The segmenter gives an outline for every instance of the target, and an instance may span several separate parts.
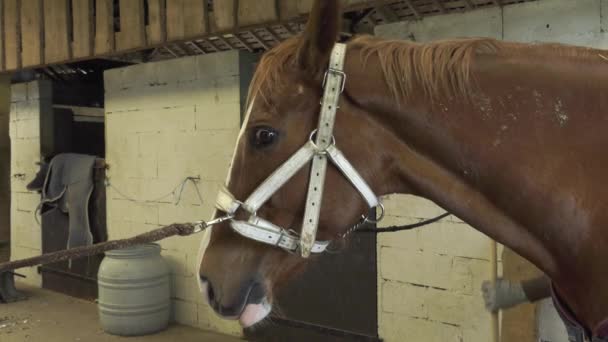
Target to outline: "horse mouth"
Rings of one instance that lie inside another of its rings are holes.
[[[207,282],[199,282],[202,291],[205,295],[208,303],[219,317],[226,320],[238,321],[243,328],[249,328],[254,326],[264,320],[269,315],[272,310],[272,305],[266,297],[263,297],[259,303],[248,303],[244,305],[240,313],[232,315],[227,315],[216,309],[211,303],[210,299],[207,295],[207,286],[209,286]]]

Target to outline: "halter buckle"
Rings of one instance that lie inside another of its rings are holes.
[[[332,68],[328,68],[324,75],[323,84],[322,82],[322,87],[325,88],[327,81],[329,77],[329,74],[332,74],[341,77],[340,88],[340,92],[338,93],[343,93],[345,88],[346,80],[346,76],[345,72],[337,69]]]

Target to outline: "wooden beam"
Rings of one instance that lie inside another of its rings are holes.
[[[209,45],[214,49],[214,51],[218,52],[223,51],[210,39],[204,39],[203,41],[207,43]]]
[[[413,13],[417,20],[418,19],[422,19],[422,16],[415,6],[412,2],[411,0],[405,0],[407,5]]]
[[[235,33],[233,36],[233,38],[243,45],[249,52],[253,52],[253,48],[245,41],[238,36],[238,33]]]
[[[179,55],[172,50],[169,46],[164,46],[164,47],[169,53],[175,57],[179,57]]]
[[[278,21],[279,17],[276,0],[238,0],[238,26],[243,27],[265,23],[269,23]]]
[[[254,37],[254,38],[264,49],[269,50],[272,48],[272,47],[265,42],[262,38],[262,37],[258,35],[254,30],[248,32]]]
[[[224,38],[220,36],[216,37],[218,40],[226,45],[231,49],[233,50],[237,50],[238,48],[232,44],[229,40]],[[211,39],[207,40],[209,43],[214,45],[215,47],[215,44],[213,44]]]
[[[16,0],[4,0],[4,20],[5,58],[5,70],[13,70],[21,68],[21,44],[20,1]]]
[[[396,22],[400,20],[399,19],[398,15],[389,7],[391,6],[376,6],[375,9],[376,11],[383,19],[385,21],[388,23]]]
[[[166,4],[165,0],[148,0],[148,13],[149,23],[146,30],[147,36],[147,40],[149,44],[156,44],[161,43],[166,41],[167,37],[167,31]]]
[[[238,23],[237,18],[238,9],[237,0],[214,0],[213,5],[214,9],[214,13],[215,25],[218,31],[223,31],[236,28]]]
[[[501,0],[493,0],[494,3],[498,6],[502,6],[502,4]]]
[[[472,0],[464,0],[465,3],[468,9],[474,9],[475,7],[475,5],[470,1]]]
[[[73,34],[73,42],[72,44],[73,54],[75,58],[79,58],[93,56],[95,40],[93,33],[94,28],[93,19],[93,4],[92,0],[72,0]]]
[[[167,0],[167,22],[168,38],[176,40],[181,39],[190,38],[207,34],[208,18],[207,4],[205,0]]]
[[[446,9],[442,2],[441,1],[443,0],[433,0],[434,3],[441,13],[446,13]]]
[[[115,51],[114,14],[113,16],[114,10],[113,0],[96,0],[96,19],[95,42],[95,54],[106,54]]]
[[[120,34],[117,35],[117,50],[121,51],[139,48],[145,46],[146,42],[144,15],[144,5],[143,0],[119,0],[120,12]]]
[[[184,17],[184,33],[186,37],[193,37],[203,35],[208,32],[209,19],[207,1],[205,0],[183,0]]]
[[[201,45],[200,47],[196,41],[192,41],[190,42],[189,42],[194,48],[197,51],[201,54],[207,54],[207,53],[203,48]]]
[[[45,43],[45,63],[51,63],[60,62],[68,60],[72,57],[71,46],[69,39],[69,9],[68,0],[56,0],[52,1],[44,1]]]
[[[268,33],[273,39],[277,44],[282,42],[284,40],[270,27],[266,27],[265,29]]]
[[[40,65],[44,63],[44,55],[43,48],[44,44],[43,27],[43,19],[42,0],[21,0],[21,16],[22,64],[24,67]]]
[[[279,17],[281,21],[284,21],[298,17],[300,14],[298,10],[298,1],[290,0],[278,0],[277,3],[278,3],[279,11]]]
[[[184,30],[184,7],[183,0],[167,0],[166,4],[167,36],[169,40],[183,39],[185,35]]]
[[[1,0],[0,3],[0,71],[6,70],[5,69],[5,53],[4,46],[5,48],[4,29],[4,4]]]

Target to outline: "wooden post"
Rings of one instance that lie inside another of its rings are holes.
[[[498,255],[497,246],[497,242],[493,240],[491,242],[491,257],[490,261],[491,265],[491,278],[493,285],[496,285],[497,280],[498,276],[498,260],[497,253]],[[492,315],[492,342],[500,342],[499,325],[498,312],[494,312]]]

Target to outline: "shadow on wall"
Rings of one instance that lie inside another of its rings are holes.
[[[8,260],[10,250],[9,246],[10,234],[10,149],[9,126],[10,92],[10,77],[6,75],[0,75],[0,261]]]

